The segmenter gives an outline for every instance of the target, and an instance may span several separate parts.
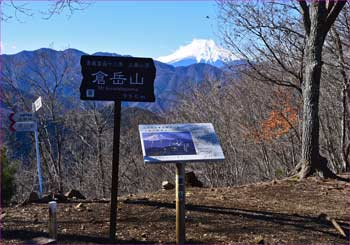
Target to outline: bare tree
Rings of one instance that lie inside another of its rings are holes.
[[[74,62],[69,52],[60,52],[55,59],[51,58],[49,50],[38,50],[36,58],[21,60],[21,63],[15,60],[10,59],[4,65],[5,69],[1,73],[4,85],[11,89],[3,91],[3,96],[8,107],[15,111],[31,111],[31,103],[33,99],[42,96],[44,101],[43,108],[38,112],[39,122],[39,127],[40,147],[42,154],[43,162],[43,166],[46,170],[49,189],[53,188],[63,192],[64,174],[64,156],[65,152],[64,145],[66,140],[69,136],[65,129],[69,112],[65,110],[63,103],[72,103],[69,99],[64,100],[64,91],[72,87],[72,82]]]
[[[81,128],[74,130],[78,140],[82,143],[82,148],[77,148],[72,153],[80,152],[80,156],[85,154],[86,158],[84,164],[92,169],[88,171],[95,175],[93,182],[98,183],[98,190],[96,194],[102,190],[102,197],[105,198],[109,194],[107,190],[109,186],[110,181],[106,181],[112,176],[109,176],[110,171],[110,157],[112,150],[111,137],[113,129],[113,108],[104,103],[90,102],[86,102],[84,105],[84,110],[79,114],[83,116],[84,123],[83,121],[84,127],[79,126],[83,122],[76,122],[75,127]],[[82,176],[85,182],[89,182],[86,178],[86,176]],[[79,155],[75,158],[79,163]],[[71,145],[75,145],[73,141]]]
[[[299,174],[300,178],[304,178],[312,174],[316,171],[323,177],[335,177],[335,175],[331,172],[327,166],[327,160],[320,156],[319,147],[319,106],[320,85],[322,69],[322,53],[325,39],[331,27],[342,9],[346,3],[345,1],[316,1],[309,4],[305,1],[299,1],[302,11],[303,22],[306,35],[305,64],[305,79],[303,83],[303,121],[302,150],[300,163],[300,170]]]
[[[325,177],[337,177],[328,169],[326,159],[320,156],[319,143],[319,105],[320,83],[322,67],[322,53],[324,42],[329,31],[346,2],[342,1],[314,1],[309,3],[305,1],[299,1],[299,5],[293,1],[288,2],[276,1],[266,3],[254,2],[230,2],[220,2],[222,26],[224,41],[231,48],[240,54],[247,61],[250,68],[247,74],[257,81],[270,83],[293,88],[302,93],[303,107],[303,124],[301,159],[296,167],[297,177],[304,178],[316,172]]]
[[[1,1],[0,4],[2,10],[0,13],[0,19],[3,21],[10,21],[13,19],[22,23],[26,17],[33,17],[36,13],[30,5],[30,3],[24,3],[21,1],[9,0],[7,1]],[[50,3],[47,9],[43,9],[38,12],[45,19],[49,19],[53,16],[68,11],[68,15],[72,15],[74,12],[86,9],[89,5],[89,3],[85,1],[77,0],[58,0]]]
[[[247,1],[243,2],[239,1],[224,1],[219,3],[220,30],[223,41],[227,48],[247,62],[250,69],[242,69],[241,71],[255,80],[269,84],[275,84],[287,87],[292,88],[301,93],[301,86],[303,79],[303,64],[305,40],[305,36],[302,26],[298,17],[298,9],[293,2],[288,3],[284,2],[271,2]],[[236,70],[235,65],[232,69]]]
[[[204,80],[200,86],[188,86],[187,92],[178,93],[178,104],[166,118],[168,123],[212,122],[225,155],[224,163],[192,164],[187,168],[196,172],[206,186],[233,186],[239,184],[250,183],[258,181],[284,177],[295,165],[297,152],[299,147],[300,134],[298,120],[300,106],[297,102],[298,92],[290,93],[289,89],[278,86],[271,88],[270,84],[261,84],[257,87],[252,78],[243,74],[236,79],[232,78],[227,80],[223,86],[220,81]]]
[[[341,89],[341,96],[340,94],[341,102],[341,140],[340,145],[343,170],[349,171],[350,167],[350,141],[349,137],[350,123],[350,110],[349,106],[350,102],[349,100],[350,94],[350,46],[348,41],[350,37],[350,4],[348,1],[344,9],[339,16],[338,20],[333,27],[331,32],[332,44],[327,46],[328,52],[334,55],[335,60],[337,60],[337,65],[336,63],[335,68],[339,70],[340,77],[334,80],[340,81],[339,86]]]

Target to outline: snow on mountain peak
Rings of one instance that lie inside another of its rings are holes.
[[[172,64],[180,62],[187,59],[193,59],[198,63],[202,62],[207,63],[214,63],[218,61],[222,61],[222,62],[239,59],[239,58],[233,56],[231,52],[221,47],[217,46],[213,40],[198,39],[194,39],[189,45],[182,46],[173,53],[169,55],[156,58],[156,60],[160,61],[164,63]]]

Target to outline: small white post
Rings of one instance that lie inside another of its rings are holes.
[[[51,201],[50,203],[49,201],[49,237],[56,240],[57,238],[57,217],[56,212],[57,214],[57,203],[55,201]]]

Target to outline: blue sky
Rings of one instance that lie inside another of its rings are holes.
[[[215,1],[113,1],[93,1],[85,10],[76,12],[68,18],[67,11],[48,20],[44,20],[42,15],[36,12],[49,8],[51,2],[45,1],[32,1],[27,3],[26,7],[32,9],[35,13],[33,17],[20,16],[21,22],[14,20],[1,23],[1,41],[2,49],[0,53],[11,54],[26,50],[33,50],[43,47],[51,47],[57,50],[62,50],[68,48],[75,48],[91,54],[98,51],[113,52],[125,55],[141,56],[154,58],[172,53],[181,45],[189,44],[194,38],[207,39],[212,39],[220,44],[217,34],[216,12],[217,8]],[[2,4],[2,12],[11,14],[14,10]],[[23,1],[14,1],[23,4]]]

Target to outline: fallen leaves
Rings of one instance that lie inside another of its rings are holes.
[[[325,213],[337,221],[341,226],[345,224],[349,226],[349,208],[344,191],[350,191],[350,186],[336,181],[321,182],[313,178],[307,181],[297,182],[285,180],[271,181],[254,185],[226,188],[187,188],[186,201],[187,208],[186,217],[187,242],[200,243],[258,243],[262,240],[265,244],[270,243],[344,243],[347,242],[329,221],[325,224],[317,220],[318,214]],[[120,201],[118,207],[117,237],[124,242],[137,243],[175,243],[175,209],[173,192],[159,192],[142,195],[135,195],[127,197],[129,201]],[[109,231],[109,214],[110,204],[98,202],[83,202],[79,203],[63,203],[58,205],[57,216],[59,231],[60,243],[94,243],[90,240],[81,240],[86,238],[103,239],[108,237]],[[23,243],[30,232],[47,232],[48,204],[31,204],[24,207],[10,207],[4,209],[2,215],[6,214],[3,220],[3,234],[5,238],[4,243]],[[10,237],[11,231],[24,230],[24,234],[16,232]],[[323,195],[326,190],[329,195]],[[125,200],[126,196],[119,199]]]

